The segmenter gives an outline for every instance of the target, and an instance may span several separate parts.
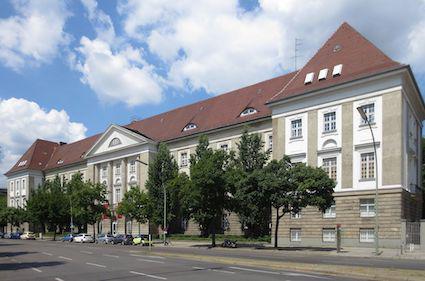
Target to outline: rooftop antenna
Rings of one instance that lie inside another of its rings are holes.
[[[301,57],[299,53],[302,43],[302,39],[298,38],[295,38],[294,41],[294,57],[293,55],[294,63],[294,70],[295,72],[298,68],[297,67],[297,59]]]

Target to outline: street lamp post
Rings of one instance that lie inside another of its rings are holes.
[[[374,198],[375,204],[375,240],[374,238],[375,244],[375,255],[379,255],[380,254],[379,249],[379,220],[378,216],[379,212],[378,203],[378,178],[379,180],[378,173],[378,160],[377,153],[376,144],[373,132],[370,121],[365,112],[362,106],[358,106],[357,109],[362,119],[367,123],[371,133],[374,150],[375,168],[375,200]]]
[[[163,190],[163,199],[164,197],[163,204],[164,208],[163,219],[163,224],[164,230],[163,239],[164,247],[167,243],[166,242],[167,222],[166,218],[167,212],[166,208],[167,204],[167,198],[165,186],[163,182],[163,175],[164,167],[164,163],[162,163],[161,166],[161,186]],[[148,166],[148,164],[138,159],[135,160],[135,161],[147,166]]]

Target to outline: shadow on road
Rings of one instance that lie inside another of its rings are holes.
[[[5,257],[13,257],[23,255],[32,254],[37,252],[20,251],[22,252],[0,252],[0,258]]]
[[[16,263],[4,263],[0,264],[0,271],[15,270],[19,270],[23,269],[32,268],[47,267],[56,266],[64,264],[64,262],[52,261],[50,262],[36,262]]]

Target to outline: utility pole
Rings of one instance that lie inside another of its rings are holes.
[[[300,56],[301,57],[298,52],[299,52],[300,48],[300,47],[302,44],[302,39],[298,38],[295,38],[294,41],[294,57],[293,55],[294,63],[294,71],[298,70],[297,69],[297,60]]]

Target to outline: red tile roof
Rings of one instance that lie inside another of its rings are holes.
[[[392,60],[345,22],[338,29],[317,52],[304,67],[298,71],[281,76],[246,87],[218,96],[179,108],[122,126],[139,133],[155,141],[167,141],[211,130],[268,117],[271,115],[271,110],[266,104],[316,90],[321,89],[403,66]],[[29,168],[37,168],[41,170],[49,170],[84,161],[83,156],[102,134],[99,134],[70,144],[60,145],[50,142],[47,146],[50,150],[49,158],[43,154],[44,158],[38,155],[44,149],[36,149],[38,142],[47,142],[39,140],[35,142],[8,173]],[[17,168],[21,159],[31,158],[43,160],[39,166],[29,165]],[[333,66],[343,64],[342,74],[336,77],[332,77]],[[310,72],[316,73],[312,84],[304,85],[305,75]],[[254,114],[241,117],[240,112],[249,107],[255,108],[258,112]],[[328,68],[328,74],[325,80],[317,81],[319,70]],[[186,131],[182,129],[190,123],[196,124],[197,128]],[[333,51],[336,45],[340,46],[339,51]]]
[[[30,147],[20,158],[17,162],[9,171],[4,174],[9,175],[13,173],[22,171],[27,170],[43,170],[51,157],[55,149],[58,145],[57,143],[45,140],[37,139]]]
[[[269,101],[269,103],[288,98],[308,92],[321,89],[368,76],[389,70],[401,67],[401,64],[391,59],[347,23],[343,23],[337,30],[307,63],[282,90]],[[341,76],[332,77],[333,66],[343,64]],[[306,74],[313,72],[315,73],[313,83],[305,85],[304,82]],[[319,70],[328,68],[328,73],[325,80],[318,81]],[[335,50],[335,46],[339,46],[339,50]]]

